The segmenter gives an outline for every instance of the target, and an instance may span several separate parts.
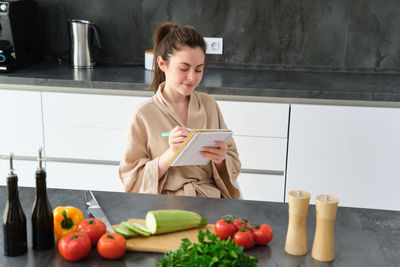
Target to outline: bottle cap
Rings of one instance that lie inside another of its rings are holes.
[[[17,180],[17,176],[15,172],[14,173],[13,162],[14,154],[12,153],[10,153],[9,158],[9,171],[10,171],[7,177],[7,181],[10,181]]]
[[[38,151],[38,167],[37,171],[44,171],[43,163],[43,159],[44,160],[42,155],[43,149],[40,147]]]

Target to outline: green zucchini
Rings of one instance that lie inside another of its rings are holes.
[[[126,238],[130,238],[138,235],[138,234],[134,232],[127,227],[126,226],[127,223],[123,221],[123,222],[120,223],[120,226],[114,229],[116,233],[120,234]]]
[[[130,222],[122,221],[120,224],[120,228],[121,228],[126,231],[131,233],[131,235],[130,237],[141,235],[142,236],[149,236],[150,234],[150,232],[143,226],[135,222]]]
[[[151,234],[149,230],[145,227],[141,225],[138,223],[134,222],[130,222],[130,229],[132,230],[136,233],[143,236],[149,236]]]
[[[178,231],[194,228],[206,226],[208,222],[207,220],[195,212],[183,210],[152,210],[147,212],[146,217],[146,226],[151,234],[159,234]]]
[[[124,231],[129,233],[129,237],[135,237],[139,235],[139,234],[132,230],[130,226],[130,223],[125,221],[121,221],[119,229],[120,228]]]

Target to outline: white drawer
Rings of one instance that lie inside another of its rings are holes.
[[[71,127],[49,126],[45,126],[45,144],[46,156],[51,157],[82,158],[80,159],[114,160],[120,161],[123,154],[125,144],[126,130],[114,129],[90,128]]]
[[[278,175],[271,175],[255,174],[241,173],[238,178],[238,183],[240,188],[242,199],[249,200],[280,202],[284,202],[284,186],[285,180],[284,176]]]
[[[237,145],[237,149],[239,153],[239,157],[242,164],[242,168],[255,169],[266,170],[281,171],[285,171],[286,160],[286,156],[287,138],[272,138],[260,137],[238,136],[234,136],[234,139]]]
[[[14,170],[18,177],[18,186],[34,187],[36,186],[35,173],[37,169],[38,165],[39,164],[35,161],[13,160]],[[0,185],[7,185],[6,177],[8,176],[9,170],[9,162],[8,158],[0,160]]]
[[[44,125],[63,126],[73,126],[107,128],[122,129],[126,130],[129,117],[136,106],[150,98],[146,97],[115,96],[105,95],[83,94],[55,93],[45,93],[43,95],[43,115]]]
[[[89,164],[67,163],[51,162],[47,162],[47,187],[52,188],[74,189],[81,190],[90,190],[109,191],[124,192],[123,188],[118,176],[118,166],[107,165]]]
[[[42,123],[41,104],[41,97],[40,92],[0,90],[0,123],[1,127],[0,136],[0,154],[8,154],[12,151],[15,155],[36,156],[39,147],[43,147]]]
[[[254,102],[221,101],[217,101],[225,121],[229,129],[231,129],[235,135],[255,136],[272,137],[287,137],[288,122],[289,104],[264,103]]]

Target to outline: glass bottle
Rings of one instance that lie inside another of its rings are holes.
[[[19,200],[18,185],[18,176],[14,173],[13,164],[13,154],[10,154],[9,160],[10,164],[10,172],[7,178],[8,196],[8,200],[5,207],[3,217],[4,243],[4,254],[7,256],[16,256],[21,255],[27,252],[27,239],[26,218],[22,208]]]
[[[40,147],[39,152],[38,162],[39,166],[35,174],[36,180],[36,196],[32,211],[32,237],[33,235],[32,243],[33,249],[40,250],[44,250],[49,249],[54,247],[54,226],[52,209],[47,196],[46,179],[46,172],[42,165],[43,158],[42,157],[42,150]]]

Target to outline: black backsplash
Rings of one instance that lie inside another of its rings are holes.
[[[337,0],[331,1],[309,0],[155,0],[37,0],[41,6],[45,33],[46,54],[68,59],[68,35],[66,19],[70,18],[91,20],[100,28],[104,50],[98,53],[98,62],[106,64],[143,64],[145,50],[152,48],[152,33],[161,22],[172,21],[180,25],[193,25],[206,37],[224,37],[224,55],[207,55],[207,66],[217,67],[333,71],[390,72],[400,72],[400,0]]]

